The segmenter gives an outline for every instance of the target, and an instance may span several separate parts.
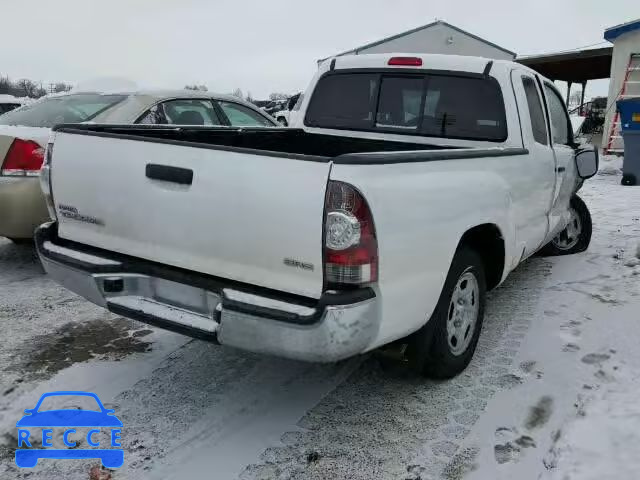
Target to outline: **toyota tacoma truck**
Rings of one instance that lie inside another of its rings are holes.
[[[591,217],[576,193],[584,179],[596,174],[598,158],[594,149],[574,144],[569,115],[553,83],[518,63],[463,56],[380,54],[337,57],[321,65],[300,106],[302,128],[282,129],[73,124],[55,126],[45,154],[41,183],[53,220],[36,231],[36,248],[47,272],[62,285],[114,313],[191,336],[247,350],[314,362],[338,361],[388,344],[401,345],[406,359],[428,376],[447,379],[464,370],[473,355],[482,325],[486,292],[498,286],[519,263],[541,250],[555,255],[585,251],[591,237]]]

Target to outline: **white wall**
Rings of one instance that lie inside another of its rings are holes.
[[[397,52],[408,53],[427,53],[460,55],[479,56],[496,59],[512,60],[514,56],[508,53],[442,24],[439,24],[383,43],[369,48],[356,50],[358,54],[373,53],[393,53]],[[450,37],[454,41],[451,43],[447,42]]]
[[[622,35],[614,40],[614,47],[612,56],[612,60],[608,98],[608,107],[603,134],[603,147],[605,147],[609,137],[611,121],[612,121],[616,111],[615,103],[622,88],[627,68],[631,54],[640,54],[640,30],[636,30]],[[627,87],[625,94],[636,94],[640,97],[640,84],[632,84]],[[629,80],[636,81],[640,81],[640,71],[630,73]],[[614,146],[622,144],[619,140]]]

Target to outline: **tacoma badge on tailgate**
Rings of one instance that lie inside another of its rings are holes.
[[[104,226],[104,221],[100,219],[91,216],[85,215],[80,214],[77,208],[69,205],[58,204],[58,208],[60,215],[66,218],[97,225]]]

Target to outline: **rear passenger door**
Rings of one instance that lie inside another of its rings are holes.
[[[555,174],[556,164],[545,120],[543,99],[538,83],[533,75],[524,69],[513,69],[512,74],[512,82],[517,100],[524,146],[529,150],[528,163],[522,166],[523,170],[521,174],[527,180],[512,192],[516,214],[520,213],[520,218],[516,220],[518,232],[518,241],[525,243],[525,256],[530,255],[542,246],[549,232],[549,215],[556,186],[555,181]]]

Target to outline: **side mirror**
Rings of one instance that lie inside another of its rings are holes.
[[[597,173],[599,164],[599,158],[597,149],[591,146],[587,148],[582,148],[577,151],[575,155],[575,159],[578,176],[584,180],[592,177]]]

